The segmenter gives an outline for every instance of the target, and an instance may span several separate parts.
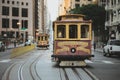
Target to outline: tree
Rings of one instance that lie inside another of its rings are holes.
[[[104,31],[105,29],[104,30],[105,26],[105,22],[106,12],[104,8],[104,7],[99,6],[94,4],[88,4],[90,5],[85,5],[81,7],[73,8],[75,9],[70,10],[71,13],[76,14],[83,14],[87,17],[84,18],[88,20],[91,19],[93,21],[92,26],[93,24],[93,29],[96,37],[97,36],[100,34],[104,34],[102,33],[106,31]]]

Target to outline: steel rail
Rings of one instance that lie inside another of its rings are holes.
[[[35,61],[34,59],[29,68],[30,69],[30,73],[33,79],[34,80],[36,80],[35,77],[36,76],[38,80],[42,80],[40,76],[39,76],[37,72],[36,65],[39,59],[43,54],[39,55],[36,59],[35,57]],[[35,72],[32,71],[33,69],[34,71]],[[35,74],[34,75],[34,73],[35,73]]]
[[[11,65],[5,72],[3,78],[2,76],[2,80],[11,80],[9,79],[10,77],[10,73],[13,68],[16,64],[17,63],[15,63],[11,64]]]

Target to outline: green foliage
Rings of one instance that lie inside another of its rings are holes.
[[[90,4],[88,5],[84,5],[84,6],[73,9],[70,11],[72,14],[83,14],[87,17],[84,18],[89,20],[90,18],[93,22],[92,24],[93,26],[93,30],[95,31],[95,35],[102,33],[103,33],[104,29],[105,19],[106,15],[106,11],[105,11],[104,7],[99,6],[94,4]]]

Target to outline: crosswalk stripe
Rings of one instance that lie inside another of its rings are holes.
[[[114,62],[105,60],[95,60],[93,61],[89,60],[85,60],[86,63],[101,63],[110,64],[114,64]]]

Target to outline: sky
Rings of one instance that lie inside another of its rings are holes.
[[[59,1],[58,3],[59,0],[47,0],[48,2],[48,9],[50,13],[51,19],[52,21],[55,20],[58,15],[58,5]]]

